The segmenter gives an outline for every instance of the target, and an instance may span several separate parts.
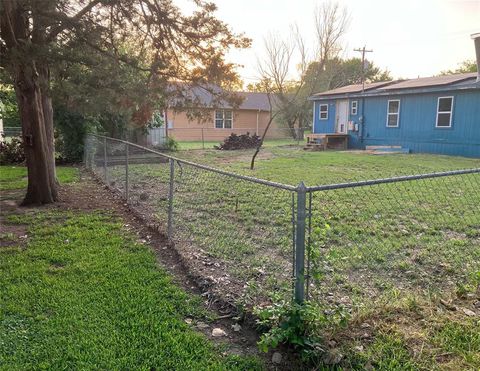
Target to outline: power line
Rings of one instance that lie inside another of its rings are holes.
[[[354,51],[361,52],[362,56],[362,93],[364,93],[365,81],[365,54],[371,52],[373,52],[373,50],[367,50],[365,45],[363,48],[359,49],[361,48],[354,49]]]

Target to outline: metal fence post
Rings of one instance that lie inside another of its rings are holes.
[[[294,292],[295,302],[299,304],[303,304],[305,297],[305,239],[306,217],[306,186],[302,181],[297,188],[297,215],[296,222],[295,245],[295,288]]]
[[[172,240],[173,234],[173,208],[174,186],[174,176],[175,164],[173,159],[169,159],[170,171],[169,193],[168,200],[169,204],[168,205],[168,220],[167,235],[169,240]]]
[[[125,153],[125,197],[128,204],[129,196],[129,145],[127,144],[125,144],[126,148]]]
[[[106,184],[108,184],[107,173],[107,139],[105,136],[104,141],[104,179]]]

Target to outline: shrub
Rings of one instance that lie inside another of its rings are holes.
[[[73,163],[82,161],[84,148],[84,138],[88,130],[89,124],[88,120],[83,115],[73,112],[71,112],[62,107],[56,107],[54,114],[56,158],[57,163]]]
[[[294,302],[282,300],[277,300],[274,304],[261,308],[255,308],[254,312],[257,317],[257,323],[260,329],[266,332],[262,335],[259,345],[260,349],[265,352],[276,347],[281,344],[292,346],[301,353],[302,358],[306,361],[311,361],[322,356],[324,350],[322,346],[322,340],[320,336],[321,330],[331,326],[346,326],[349,315],[342,307],[327,311],[317,305],[308,301],[301,305]]]
[[[261,143],[261,139],[258,135],[254,134],[251,135],[247,132],[246,134],[238,135],[233,133],[225,139],[223,143],[218,146],[213,147],[219,150],[231,150],[246,149],[255,148]]]
[[[177,141],[173,138],[172,137],[168,137],[166,142],[165,145],[166,149],[172,151],[177,151],[179,146]]]
[[[167,137],[165,143],[153,146],[154,149],[160,150],[177,151],[179,147],[178,143],[174,138],[170,137]]]
[[[0,141],[0,165],[17,164],[25,162],[25,157],[23,145],[21,138],[17,137],[13,137],[10,141],[6,141],[4,135],[2,135],[2,141]]]

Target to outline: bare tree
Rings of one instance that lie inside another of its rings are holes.
[[[326,2],[318,6],[315,12],[315,20],[316,42],[317,47],[316,54],[316,60],[320,62],[322,69],[327,61],[332,59],[338,56],[342,49],[341,44],[341,38],[345,33],[350,22],[350,18],[347,9],[341,6],[336,2]]]
[[[285,124],[294,139],[302,135],[302,128],[307,116],[308,108],[310,104],[306,99],[313,94],[318,78],[328,61],[336,57],[342,49],[340,41],[348,26],[349,20],[348,12],[337,3],[328,2],[317,8],[315,16],[316,46],[313,59],[311,57],[297,25],[293,25],[291,32],[292,37],[288,40],[282,40],[272,34],[264,41],[265,53],[265,59],[258,62],[258,69],[261,80],[260,87],[268,94],[271,114],[271,118],[263,134],[262,139],[253,156],[250,168],[254,168],[255,159],[263,145],[263,141],[274,118],[277,118]],[[307,74],[307,69],[316,60],[315,69]],[[292,79],[294,74],[299,75],[297,79]],[[295,65],[296,71],[292,70]]]

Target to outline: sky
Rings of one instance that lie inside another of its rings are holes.
[[[360,57],[360,53],[352,51],[365,45],[374,52],[367,54],[367,58],[383,69],[389,70],[394,78],[415,78],[435,75],[444,70],[456,68],[459,63],[467,59],[475,60],[474,41],[469,37],[473,33],[480,32],[480,0],[337,0],[342,6],[346,7],[350,15],[350,24],[342,41],[344,57]],[[252,39],[251,49],[230,52],[228,56],[229,61],[242,65],[238,71],[247,84],[258,79],[258,61],[262,59],[265,38],[271,33],[287,39],[290,34],[290,25],[296,23],[308,46],[315,47],[314,24],[314,12],[322,0],[211,0],[218,5],[217,17],[230,25],[234,32],[243,33]],[[186,10],[190,7],[187,0],[177,0],[176,3]]]

